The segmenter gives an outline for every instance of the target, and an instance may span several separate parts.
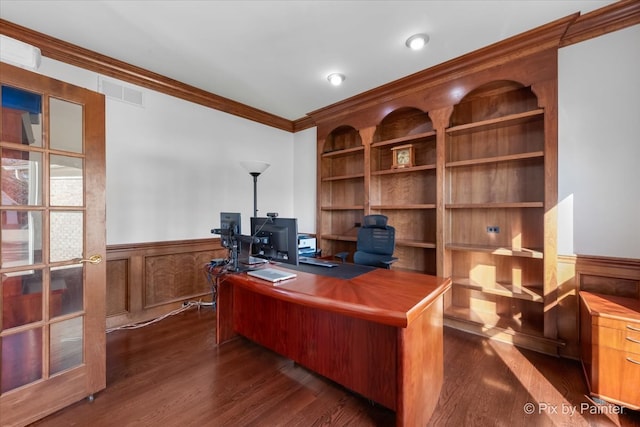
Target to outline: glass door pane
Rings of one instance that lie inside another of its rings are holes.
[[[51,149],[60,150],[78,153],[83,153],[83,106],[60,99],[50,98],[50,145]]]
[[[50,170],[50,206],[82,206],[84,201],[83,158],[55,155],[51,154],[49,166]]]
[[[6,148],[1,151],[2,162],[0,171],[1,177],[2,205],[23,205],[36,206],[42,204],[42,153],[11,149]]]
[[[0,133],[3,142],[10,142],[35,147],[42,147],[42,95],[21,89],[9,86],[2,86],[1,92],[2,104],[2,132]]]
[[[0,382],[0,394],[8,391],[41,379],[43,372],[43,360],[42,343],[43,341],[42,328],[37,328],[1,337],[0,341],[2,349],[2,360]]]

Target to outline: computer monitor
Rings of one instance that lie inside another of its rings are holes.
[[[221,237],[220,241],[222,246],[226,248],[233,248],[233,243],[234,237],[241,234],[241,213],[220,212],[220,226],[219,233]]]
[[[272,261],[295,265],[298,265],[298,244],[297,240],[298,232],[296,218],[260,217],[251,217],[251,235],[255,238],[252,247],[251,255]]]

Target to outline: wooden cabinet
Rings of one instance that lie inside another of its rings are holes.
[[[590,393],[595,397],[636,410],[640,409],[640,338],[640,300],[631,298],[595,294],[582,291],[580,295],[580,320],[581,358]]]

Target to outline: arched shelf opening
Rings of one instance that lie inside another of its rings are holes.
[[[433,126],[428,114],[419,109],[411,107],[404,107],[393,111],[384,117],[376,129],[373,141],[378,142],[400,138],[408,136],[413,136],[433,131]]]
[[[350,126],[340,126],[329,133],[325,140],[322,152],[324,154],[337,153],[356,149],[362,149],[363,146],[361,137],[358,130]]]

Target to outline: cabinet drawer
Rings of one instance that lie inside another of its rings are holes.
[[[603,316],[593,316],[593,322],[594,326],[606,327],[615,329],[626,330],[633,332],[640,332],[640,321],[633,319],[622,319]]]
[[[614,329],[600,326],[600,327],[593,326],[591,340],[593,345],[598,345],[632,353],[640,354],[640,330],[634,330],[635,326],[636,325],[626,324],[632,328],[618,329]]]
[[[591,386],[592,393],[606,399],[607,398],[626,403],[630,407],[633,409],[640,407],[640,373],[640,354],[627,352],[605,347],[592,346],[592,353],[594,362],[590,367],[592,371]]]

